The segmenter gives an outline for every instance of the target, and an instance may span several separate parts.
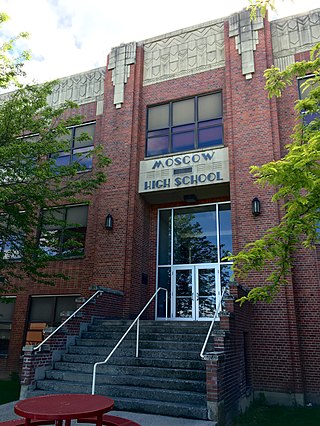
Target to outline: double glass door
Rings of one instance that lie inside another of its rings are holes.
[[[232,252],[232,239],[230,203],[207,204],[196,206],[172,208],[159,210],[158,233],[158,261],[157,286],[167,289],[170,318],[180,320],[194,320],[209,319],[213,317],[216,310],[220,306],[221,288],[229,283],[231,271],[231,262],[227,261],[226,256]],[[157,308],[156,319],[166,318],[166,292],[159,292],[157,298]]]
[[[172,277],[172,308],[171,317],[174,319],[183,319],[198,320],[212,318],[220,301],[220,291],[218,267],[210,264],[179,266],[173,268]]]

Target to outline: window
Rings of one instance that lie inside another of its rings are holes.
[[[0,223],[1,235],[3,238],[3,240],[0,240],[0,251],[3,258],[12,260],[21,259],[21,249],[23,245],[23,232],[16,227],[12,223],[12,219],[10,222],[10,217],[6,214],[0,214]]]
[[[79,295],[73,295],[71,296],[32,296],[29,311],[29,316],[26,339],[26,345],[38,345],[43,339],[44,328],[53,326],[58,326],[61,322],[61,313],[64,311],[74,312],[76,309],[76,304],[75,300]]]
[[[10,338],[12,323],[13,315],[15,304],[15,297],[2,297],[0,300],[0,355],[7,355],[8,353]]]
[[[92,167],[92,157],[87,157],[88,153],[93,149],[93,142],[95,127],[95,123],[90,123],[70,128],[70,133],[60,139],[71,141],[70,142],[70,149],[67,151],[62,151],[56,154],[52,155],[52,159],[53,157],[57,166],[65,166],[69,165],[74,162],[77,162],[83,166],[89,171]],[[87,134],[91,137],[90,139],[86,138],[83,134]]]
[[[319,85],[319,81],[314,83],[309,86],[306,85],[307,80],[312,78],[315,76],[310,75],[303,78],[299,78],[298,81],[299,99],[303,100],[309,96],[311,90]],[[310,113],[308,114],[305,112],[303,116],[303,120],[306,125],[310,123],[314,120],[320,117],[319,112]]]
[[[221,294],[221,287],[227,286],[232,280],[231,262],[227,260],[226,256],[232,253],[232,240],[231,207],[229,202],[215,203],[196,206],[159,209],[158,218],[158,254],[157,258],[158,270],[157,282],[159,287],[168,289],[168,302],[171,318],[182,317],[192,319],[212,317],[219,303],[217,294]],[[157,296],[157,318],[164,318],[166,314],[166,294],[162,290]]]
[[[88,205],[77,205],[53,209],[44,211],[42,217],[42,229],[40,237],[39,245],[41,249],[51,256],[57,256],[70,257],[83,255],[84,253],[85,240],[87,224],[88,210]]]
[[[223,141],[222,116],[222,100],[221,93],[215,93],[206,95],[169,103],[148,108],[147,141],[146,156],[153,156],[186,151],[222,145]]]

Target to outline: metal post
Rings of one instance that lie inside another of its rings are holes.
[[[136,358],[140,357],[139,356],[139,333],[140,317],[137,321],[136,343]]]
[[[168,320],[168,290],[166,290],[166,320]]]

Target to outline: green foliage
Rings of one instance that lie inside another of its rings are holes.
[[[28,37],[28,33],[22,32],[15,37],[11,38],[1,43],[0,48],[0,88],[7,88],[10,84],[19,85],[18,81],[18,77],[24,75],[23,66],[24,62],[30,58],[30,53],[27,51],[23,51],[17,55],[15,55],[15,45],[18,40],[23,39]],[[8,15],[0,12],[0,28],[2,24],[9,20]]]
[[[28,277],[35,281],[46,283],[51,283],[54,276],[43,270],[50,256],[38,247],[40,210],[67,203],[82,202],[106,179],[104,169],[111,161],[104,155],[101,147],[97,147],[88,154],[95,159],[93,170],[86,173],[78,173],[86,169],[78,161],[66,166],[56,166],[55,161],[49,154],[70,150],[67,139],[68,131],[67,127],[82,122],[78,115],[68,115],[66,119],[62,114],[76,106],[69,101],[55,109],[47,104],[47,98],[54,88],[55,81],[39,86],[28,86],[15,91],[0,107],[0,236],[2,244],[10,242],[10,251],[0,253],[0,266],[2,282],[1,290],[5,292],[12,288],[12,278],[24,279]],[[89,135],[81,135],[81,140]],[[13,259],[20,259],[14,263]]]
[[[77,161],[67,166],[57,166],[52,154],[64,151],[70,151],[69,133],[68,126],[81,124],[81,117],[76,114],[76,105],[70,101],[54,108],[47,103],[48,96],[53,92],[56,82],[24,87],[18,83],[19,76],[23,75],[23,63],[28,57],[28,53],[24,52],[15,56],[15,41],[27,36],[24,32],[16,37],[8,40],[0,46],[0,88],[5,88],[12,84],[16,85],[17,90],[0,98],[0,294],[18,290],[20,282],[30,279],[34,282],[52,284],[56,278],[67,278],[62,274],[49,273],[46,267],[50,256],[45,250],[40,248],[38,243],[41,230],[41,212],[52,207],[70,203],[87,201],[87,197],[106,179],[105,168],[111,161],[104,155],[101,145],[90,151],[86,155],[94,158],[94,168],[89,171]],[[8,19],[7,15],[0,13],[0,26]],[[90,139],[89,135],[83,134],[76,140],[81,141]],[[77,243],[76,237],[74,243],[69,238],[68,245],[75,247]]]
[[[282,426],[286,425],[295,426],[315,426],[319,425],[320,407],[291,407],[269,406],[259,403],[253,403],[247,412],[234,419],[234,426]]]
[[[11,375],[11,380],[0,380],[0,405],[8,403],[13,401],[17,401],[19,399],[20,391],[20,382],[19,378],[15,372],[15,376]]]
[[[268,9],[272,10],[276,10],[275,4],[275,0],[249,0],[249,5],[247,9],[250,11],[250,16],[251,20],[255,20],[258,14],[259,12],[263,18],[264,16],[265,18]]]
[[[288,275],[293,265],[293,253],[300,244],[312,249],[316,243],[320,242],[318,229],[320,220],[320,91],[320,68],[319,43],[313,49],[310,56],[310,61],[297,62],[287,67],[284,72],[274,67],[265,71],[266,85],[270,97],[275,96],[279,97],[288,85],[293,84],[299,76],[313,75],[303,84],[306,95],[304,99],[296,101],[297,122],[292,135],[292,142],[286,146],[287,154],[278,161],[273,161],[260,167],[252,166],[251,172],[260,186],[274,188],[275,192],[271,200],[283,207],[283,216],[278,226],[269,229],[262,238],[245,246],[243,250],[236,255],[228,258],[234,261],[234,269],[237,276],[244,279],[251,270],[259,271],[267,270],[269,274],[266,283],[258,283],[257,287],[251,290],[247,297],[240,299],[241,304],[246,301],[264,301],[271,302],[281,286],[286,284]],[[301,117],[316,114],[314,119],[308,124]]]

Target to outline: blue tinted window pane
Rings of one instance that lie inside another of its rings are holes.
[[[65,166],[69,165],[70,161],[70,155],[62,155],[60,156],[55,158],[56,167],[57,166]]]
[[[86,155],[85,154],[81,155],[77,154],[79,155],[73,155],[72,161],[74,162],[78,162],[81,165],[86,167],[86,169],[91,169],[92,167],[92,157],[86,157]]]
[[[310,124],[311,122],[312,121],[316,119],[320,119],[320,114],[318,113],[314,113],[312,114],[306,114],[303,118],[305,124]]]
[[[163,136],[168,135],[169,131],[169,129],[163,129],[159,130],[151,131],[148,132],[148,136],[149,138],[157,136]]]
[[[223,140],[222,127],[218,126],[218,127],[199,129],[198,134],[198,147],[201,148],[209,147],[223,144]]]
[[[225,257],[232,253],[232,236],[231,219],[231,215],[230,204],[223,204],[219,206],[219,217],[220,247],[220,251],[221,261]]]
[[[92,167],[92,163],[93,159],[92,156],[88,157],[89,154],[93,147],[91,148],[86,148],[74,150],[73,154],[72,159],[73,162],[77,162],[86,167],[86,169],[91,169]]]
[[[194,132],[188,132],[186,133],[173,134],[172,136],[172,152],[176,152],[194,149]]]
[[[164,210],[159,212],[159,238],[158,259],[159,265],[167,265],[171,263],[171,210]]]
[[[168,309],[168,314],[170,317],[170,307],[171,299],[170,301],[171,289],[171,268],[169,267],[162,267],[158,269],[158,287],[162,287],[168,290],[167,296],[168,294],[168,304],[167,311]],[[160,318],[165,318],[166,316],[166,291],[162,290],[158,292],[157,299],[157,317]]]
[[[147,143],[147,154],[148,156],[165,154],[169,152],[169,140],[168,136],[158,136],[160,137],[148,138]]]
[[[172,128],[172,133],[179,133],[184,132],[193,131],[195,126],[193,125],[195,124],[188,124],[190,125],[177,126]]]
[[[199,129],[209,127],[222,125],[222,118],[217,119],[211,120],[210,120],[199,122],[198,125]]]

